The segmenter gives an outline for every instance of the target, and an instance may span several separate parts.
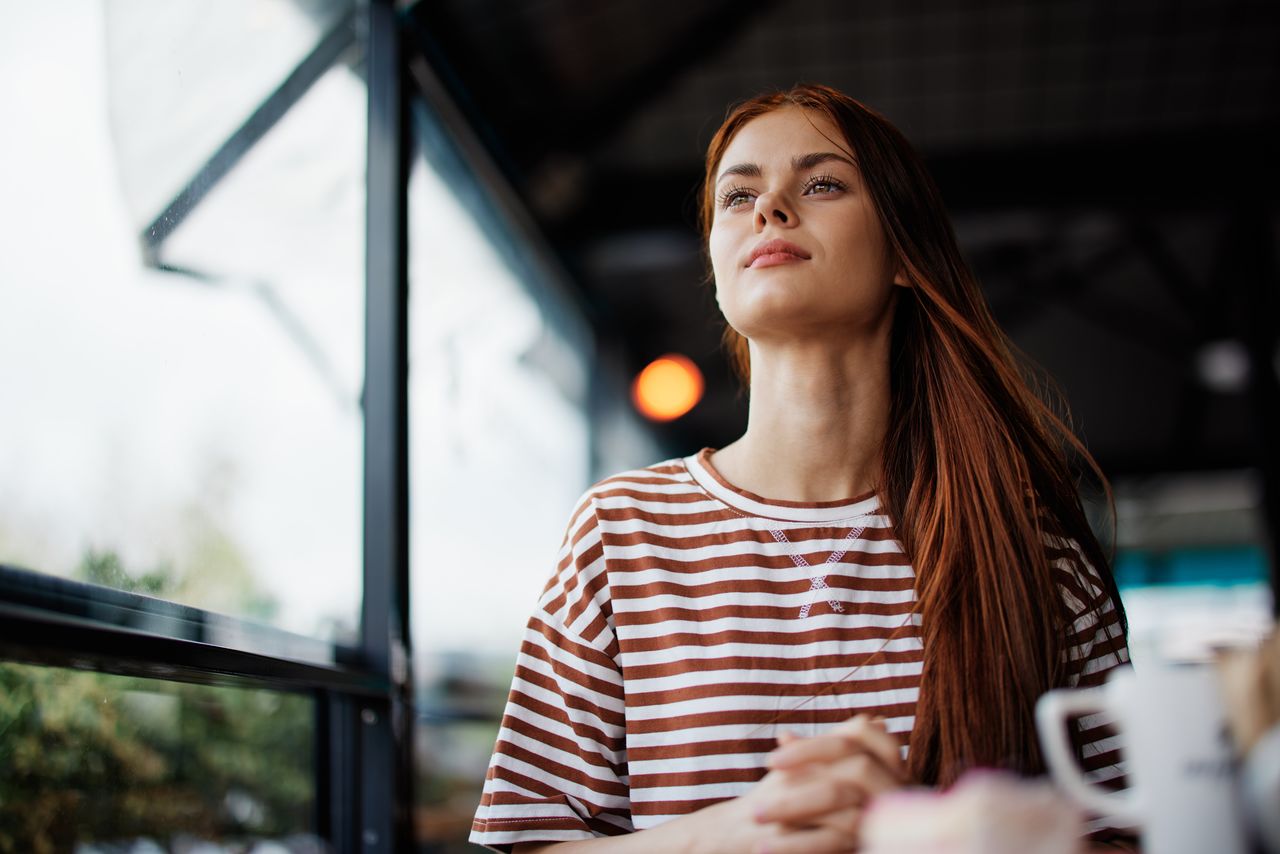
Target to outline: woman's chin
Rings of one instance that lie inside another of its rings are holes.
[[[749,306],[738,306],[736,311],[725,312],[726,319],[735,330],[750,340],[760,340],[819,334],[825,331],[840,332],[847,335],[850,330],[866,327],[876,312],[869,307],[833,306],[786,299],[758,299]]]

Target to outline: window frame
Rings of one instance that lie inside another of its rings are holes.
[[[408,629],[407,184],[407,130],[402,37],[394,0],[361,0],[225,143],[191,184],[168,207],[174,223],[189,212],[207,192],[357,38],[364,38],[368,101],[366,198],[365,339],[362,607],[358,646],[339,644],[144,595],[47,575],[0,563],[0,660],[206,684],[232,685],[311,694],[316,706],[315,792],[316,832],[337,852],[381,852],[410,849],[412,838],[412,671]],[[170,229],[148,228],[142,238],[152,257]]]

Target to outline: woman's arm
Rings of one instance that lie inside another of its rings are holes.
[[[748,854],[766,840],[776,838],[781,832],[780,826],[756,823],[753,813],[762,793],[775,792],[782,786],[781,773],[773,772],[742,796],[710,806],[651,828],[624,835],[555,843],[520,843],[513,848],[514,854],[651,854],[656,851],[678,854]]]
[[[557,843],[523,843],[514,847],[515,854],[647,854],[656,850],[678,854],[749,854],[766,849],[773,854],[818,854],[851,850],[857,839],[861,813],[873,796],[905,784],[906,772],[896,740],[886,732],[882,722],[860,714],[822,736],[803,739],[787,735],[769,759],[770,772],[744,794],[655,827],[627,835]]]

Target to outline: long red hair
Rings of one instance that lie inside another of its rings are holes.
[[[745,123],[772,110],[794,105],[828,118],[854,153],[890,250],[912,286],[898,289],[891,343],[891,412],[883,452],[880,498],[915,569],[925,662],[907,762],[916,781],[947,786],[969,766],[1003,767],[1031,775],[1043,771],[1034,722],[1034,704],[1043,692],[1065,684],[1070,616],[1045,547],[1049,536],[1074,540],[1118,610],[1121,632],[1128,632],[1110,564],[1087,520],[1072,469],[1093,475],[1114,521],[1111,489],[1099,467],[1062,417],[1047,385],[997,325],[977,281],[963,259],[936,186],[911,144],[886,118],[836,89],[804,84],[790,90],[757,96],[732,109],[708,146],[699,220],[705,248],[715,212],[714,179],[725,149]],[[746,340],[726,324],[725,344],[739,374],[749,382],[750,359]]]

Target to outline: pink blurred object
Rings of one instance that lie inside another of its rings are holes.
[[[900,791],[877,797],[867,811],[862,826],[862,854],[1077,854],[1083,849],[1084,819],[1078,808],[1061,797],[1049,783],[1024,780],[1001,771],[971,771],[945,794],[922,789]]]

